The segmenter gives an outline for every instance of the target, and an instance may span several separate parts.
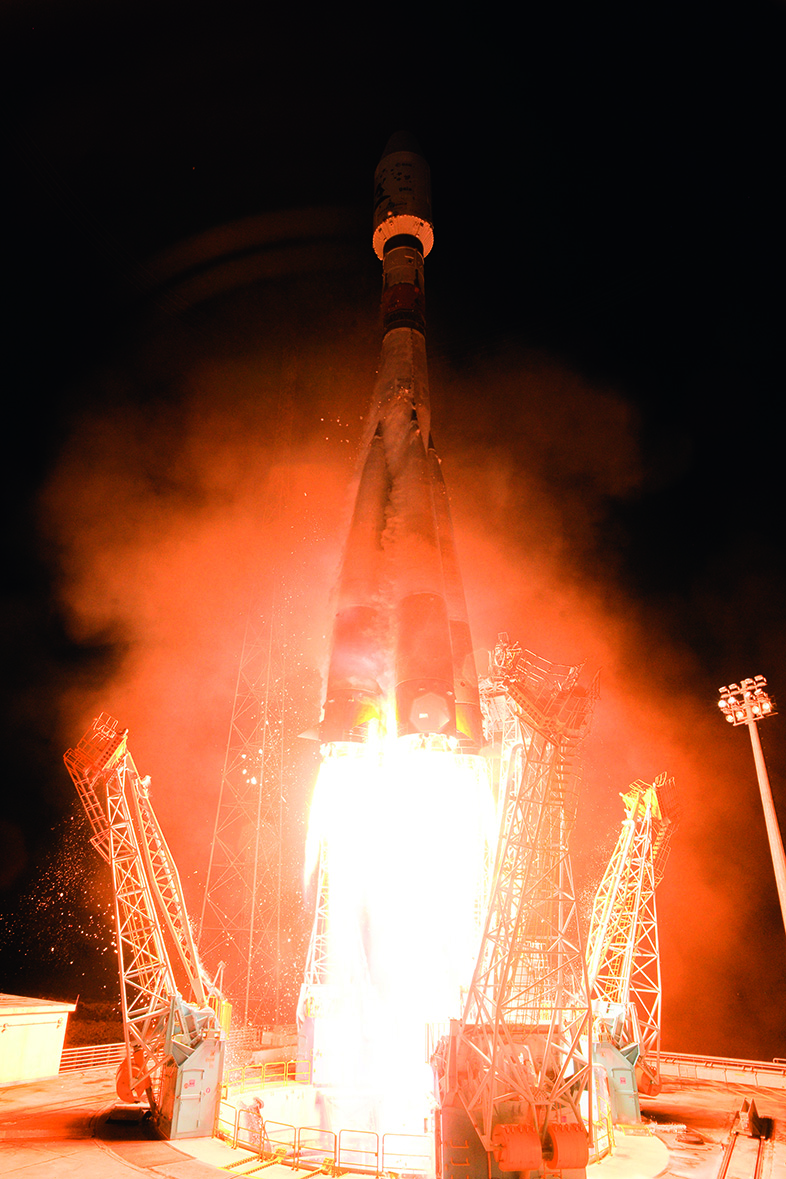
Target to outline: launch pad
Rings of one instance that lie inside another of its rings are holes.
[[[66,1074],[46,1080],[3,1087],[2,1151],[4,1174],[13,1179],[58,1179],[76,1168],[83,1179],[132,1179],[141,1175],[159,1176],[166,1171],[185,1179],[203,1179],[207,1176],[264,1174],[270,1179],[305,1179],[316,1172],[328,1174],[352,1169],[334,1166],[330,1143],[320,1139],[312,1142],[315,1153],[295,1159],[280,1147],[260,1153],[250,1135],[240,1134],[234,1146],[230,1134],[167,1143],[151,1135],[149,1121],[133,1125],[109,1122],[107,1114],[112,1105],[113,1081],[108,1069]],[[689,1173],[699,1179],[715,1179],[731,1144],[735,1165],[752,1165],[741,1174],[753,1174],[753,1161],[761,1149],[764,1173],[771,1179],[786,1179],[786,1079],[783,1068],[762,1062],[714,1061],[706,1058],[680,1057],[678,1063],[667,1058],[662,1096],[645,1100],[646,1123],[633,1133],[615,1129],[615,1152],[587,1168],[587,1179],[656,1179],[676,1179]],[[771,1120],[771,1134],[763,1144],[750,1136],[739,1115],[746,1102],[755,1104],[759,1116]],[[676,1073],[690,1071],[694,1077],[680,1080]],[[300,1138],[306,1148],[309,1140],[303,1133]],[[240,1094],[240,1099],[250,1101],[249,1094]]]
[[[579,667],[559,667],[522,651],[501,635],[481,695],[447,493],[432,436],[425,344],[424,261],[433,243],[428,166],[409,136],[393,136],[376,171],[373,244],[383,269],[381,358],[367,423],[356,501],[341,567],[320,734],[322,760],[309,817],[305,883],[314,883],[317,902],[297,1018],[309,1068],[308,1087],[285,1085],[275,1099],[280,1117],[270,1117],[258,1093],[228,1114],[234,1140],[244,1131],[284,1154],[327,1148],[336,1167],[352,1156],[355,1168],[477,1177],[509,1171],[584,1171],[606,1113],[602,1076],[593,1077],[590,998],[568,847],[578,789],[580,751],[598,685],[582,686]],[[197,1137],[217,1107],[226,1028],[224,995],[199,961],[175,866],[149,800],[149,779],[139,777],[118,724],[103,714],[65,760],[94,831],[93,842],[113,871],[126,1054],[118,1075],[118,1092],[125,1101],[146,1099],[160,1133]],[[495,748],[493,779],[483,751]]]
[[[230,1084],[230,1094],[220,1103],[216,1134],[233,1147],[242,1146],[257,1153],[261,1159],[278,1159],[294,1169],[318,1170],[328,1162],[339,1171],[363,1174],[392,1173],[434,1176],[434,1130],[420,1134],[358,1128],[352,1121],[353,1113],[360,1122],[374,1099],[374,1095],[358,1091],[335,1094],[326,1089],[307,1084],[254,1088],[241,1085],[235,1088]],[[335,1128],[324,1128],[326,1117]]]
[[[173,862],[117,724],[102,716],[66,761],[94,830],[93,843],[113,868],[126,1050],[117,1090],[129,1102],[145,1095],[160,1134],[197,1137],[216,1119],[220,1137],[265,1161],[297,1169],[422,1175],[442,1179],[498,1179],[508,1173],[581,1179],[614,1149],[613,1122],[639,1122],[636,1082],[645,1077],[653,1098],[659,1086],[660,984],[654,892],[670,833],[662,805],[665,774],[654,784],[636,783],[627,798],[626,829],[597,910],[589,972],[572,873],[570,843],[581,779],[581,753],[597,694],[597,680],[582,682],[582,667],[551,664],[500,635],[483,680],[478,679],[445,484],[432,437],[425,344],[424,260],[433,245],[428,168],[412,142],[398,135],[390,142],[375,176],[374,248],[383,265],[381,357],[362,452],[358,488],[341,569],[320,730],[321,766],[309,818],[305,875],[317,898],[298,1015],[303,1061],[289,1062],[278,1085],[255,1086],[249,1072],[218,1095],[224,1045],[223,994],[198,959]],[[253,962],[245,963],[247,1009]]]

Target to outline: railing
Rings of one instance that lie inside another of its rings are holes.
[[[276,1160],[290,1167],[317,1171],[332,1167],[338,1169],[376,1175],[391,1171],[415,1174],[427,1174],[433,1172],[432,1139],[427,1135],[383,1134],[364,1130],[342,1129],[337,1133],[316,1127],[300,1127],[271,1120],[266,1121],[253,1109],[238,1107],[223,1099],[219,1105],[215,1135],[225,1141],[234,1149],[248,1150],[261,1160],[270,1161]]]
[[[110,1044],[92,1045],[63,1049],[60,1066],[60,1073],[111,1067],[119,1063],[125,1054],[126,1048],[124,1041]]]
[[[662,1052],[660,1054],[660,1072],[664,1079],[672,1077],[682,1080],[722,1079],[725,1083],[752,1084],[768,1088],[786,1088],[786,1063],[779,1061],[769,1062]]]
[[[223,1097],[219,1103],[214,1131],[214,1136],[226,1140],[233,1149],[237,1148],[239,1141],[239,1123],[241,1110]]]
[[[311,1063],[306,1060],[271,1061],[258,1066],[247,1065],[224,1070],[224,1085],[241,1091],[251,1089],[292,1084],[309,1084],[311,1077]],[[125,1054],[125,1042],[86,1046],[63,1049],[59,1072],[83,1071],[94,1068],[104,1068],[118,1064]]]
[[[379,1135],[372,1131],[341,1129],[338,1134],[338,1143],[335,1164],[354,1171],[370,1171],[376,1174],[380,1174],[380,1148]]]
[[[310,1083],[310,1061],[279,1061],[260,1066],[248,1066],[226,1069],[224,1073],[225,1083],[243,1088],[277,1084],[298,1083]],[[60,1072],[81,1071],[92,1068],[107,1067],[119,1063],[125,1051],[125,1042],[115,1042],[108,1044],[89,1045],[62,1049]],[[243,1028],[237,1042],[230,1037],[227,1047],[236,1047],[247,1039],[250,1043],[258,1036],[257,1029]],[[241,1076],[239,1080],[234,1079],[236,1075]]]
[[[270,1061],[260,1065],[243,1065],[224,1070],[224,1088],[242,1091],[259,1088],[292,1084],[309,1084],[311,1080],[311,1062],[307,1060]]]
[[[433,1172],[433,1136],[398,1133],[383,1133],[382,1138],[382,1170],[386,1173],[422,1173]]]
[[[596,1163],[614,1151],[616,1145],[610,1109],[605,1116],[598,1121],[593,1121],[593,1141],[590,1151],[589,1163]]]
[[[283,1160],[289,1158],[297,1162],[299,1130],[292,1125],[271,1120],[267,1121],[261,1120],[261,1149],[260,1153],[275,1156]]]
[[[232,1028],[227,1036],[227,1046],[232,1049],[254,1051],[262,1046],[262,1035],[266,1029],[251,1025],[241,1025],[236,1028]]]
[[[298,1133],[297,1145],[298,1149],[298,1162],[301,1167],[307,1167],[323,1168],[326,1159],[334,1160],[338,1158],[336,1133],[332,1131],[307,1127],[301,1127]]]

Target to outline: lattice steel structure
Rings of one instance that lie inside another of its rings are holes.
[[[656,887],[662,877],[672,834],[679,817],[674,781],[663,773],[651,784],[636,780],[622,796],[625,814],[618,840],[594,900],[588,944],[588,973],[592,991],[596,1038],[611,1041],[636,1068],[639,1091],[656,1092],[660,1086],[661,983],[656,900]]]
[[[281,568],[272,568],[266,555],[266,567],[259,570],[259,580],[267,586],[250,604],[241,652],[198,927],[199,950],[207,964],[221,975],[223,991],[233,1002],[233,1017],[238,1024],[281,1023],[284,1002],[282,965],[288,932],[284,915],[284,895],[289,884],[284,857],[288,762],[292,762],[292,720],[295,710],[289,688],[288,650],[290,605],[285,594]],[[280,526],[292,497],[286,462],[291,452],[299,363],[295,337],[281,325],[281,375],[267,411],[270,438],[275,442],[276,465],[261,473],[260,534]]]
[[[127,730],[120,730],[117,721],[103,712],[77,746],[63,756],[93,830],[92,843],[110,866],[112,874],[121,998],[126,1055],[118,1074],[118,1094],[129,1102],[145,1094],[157,1118],[162,1112],[162,1087],[164,1071],[172,1062],[173,1044],[181,1064],[204,1040],[207,1027],[217,1032],[219,997],[202,972],[196,953],[177,869],[149,800],[149,778],[141,779],[127,747]],[[214,1002],[215,1010],[208,1008],[208,999]]]
[[[279,608],[274,604],[264,617],[254,616],[248,620],[239,668],[199,926],[199,947],[205,961],[215,968],[223,965],[222,986],[245,1024],[255,1021],[264,991],[267,1003],[266,1016],[278,1022],[281,983],[283,822],[285,751],[285,717],[287,709],[286,648]]]
[[[487,732],[500,738],[501,825],[490,900],[479,957],[462,1019],[455,1024],[437,1062],[443,1115],[444,1175],[459,1173],[464,1163],[448,1141],[451,1108],[465,1110],[486,1152],[493,1153],[501,1169],[528,1170],[549,1161],[553,1169],[586,1164],[588,1137],[580,1102],[589,1080],[590,1001],[568,845],[578,794],[578,754],[597,693],[597,678],[588,690],[579,686],[580,667],[558,667],[521,650],[502,635],[494,653],[489,678],[481,684]]]
[[[303,983],[300,992],[297,1015],[299,1025],[307,1018],[321,1014],[324,1006],[329,1002],[329,879],[327,851],[322,842],[319,847],[316,886],[316,901],[313,921],[307,951]]]

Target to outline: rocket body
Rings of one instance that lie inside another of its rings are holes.
[[[477,756],[482,736],[476,672],[446,488],[432,440],[425,334],[423,270],[433,240],[428,167],[412,143],[396,136],[389,143],[375,176],[373,246],[382,263],[382,346],[362,450],[357,491],[341,569],[321,733],[323,757],[310,814],[307,865],[318,873],[316,911],[298,1017],[315,1084],[325,1097],[325,1125],[420,1135],[434,1100],[424,1045],[446,1021],[459,1016],[477,955],[495,828],[495,810],[484,758]],[[411,986],[414,962],[419,985]]]
[[[411,139],[399,134],[391,139],[375,174],[373,246],[383,265],[382,315],[384,332],[378,374],[372,397],[360,480],[341,572],[322,730],[322,742],[363,741],[371,734],[385,730],[393,703],[397,734],[447,735],[469,753],[480,746],[481,730],[477,683],[461,578],[456,557],[448,498],[432,439],[425,338],[423,262],[434,243],[428,166]]]

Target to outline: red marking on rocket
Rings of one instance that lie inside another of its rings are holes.
[[[373,394],[365,456],[341,572],[322,729],[322,741],[362,741],[372,729],[384,727],[387,701],[394,695],[398,734],[442,734],[457,738],[461,749],[476,751],[482,738],[478,689],[462,582],[456,556],[448,498],[438,459],[432,445],[425,339],[423,268],[433,242],[429,168],[410,136],[400,133],[391,137],[375,175],[373,246],[383,265],[382,309],[384,330],[378,375]]]

